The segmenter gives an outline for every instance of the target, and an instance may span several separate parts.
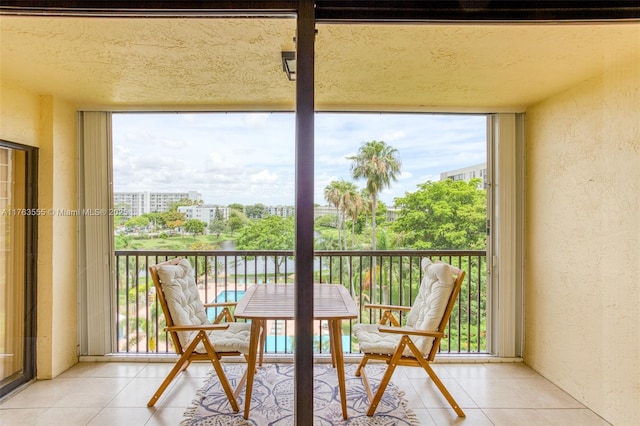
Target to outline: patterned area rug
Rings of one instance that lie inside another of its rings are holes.
[[[238,401],[241,409],[240,413],[233,413],[229,403],[215,375],[210,378],[199,392],[193,406],[186,411],[180,426],[205,425],[261,425],[283,426],[294,425],[294,368],[293,364],[266,364],[258,370],[255,377],[249,421],[242,418],[244,403],[244,389],[240,395]],[[389,384],[374,416],[370,417],[365,415],[369,402],[360,377],[353,376],[357,365],[348,363],[345,367],[348,413],[349,417],[346,421],[342,417],[336,371],[330,365],[320,364],[314,366],[314,426],[345,425],[374,425],[378,426],[407,425],[415,426],[419,424],[412,412],[407,408],[403,394],[393,383]],[[246,368],[246,364],[223,364],[229,379],[234,387]],[[369,365],[367,369],[367,375],[375,391],[383,372],[383,366]]]

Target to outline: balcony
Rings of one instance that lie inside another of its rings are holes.
[[[153,283],[148,271],[148,266],[179,256],[188,257],[194,267],[203,303],[234,301],[239,300],[249,284],[270,282],[293,283],[295,279],[293,251],[116,251],[115,281],[117,324],[117,354],[174,354],[171,341],[165,331],[163,314],[155,299]],[[441,353],[460,355],[474,355],[487,354],[487,311],[486,252],[479,251],[316,251],[314,261],[314,282],[340,284],[348,288],[357,305],[361,322],[378,322],[380,311],[363,309],[364,304],[373,301],[410,307],[415,298],[422,278],[420,260],[425,257],[446,262],[465,270],[467,275],[448,327],[447,338],[441,345]],[[274,320],[268,322],[265,355],[292,356],[295,339],[293,321]],[[321,355],[329,353],[329,338],[326,325],[317,320],[315,327],[315,352]],[[351,333],[353,322],[343,322],[343,347],[347,354],[358,354],[358,343]],[[211,320],[218,315],[214,310],[209,313]]]

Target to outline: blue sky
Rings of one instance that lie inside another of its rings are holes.
[[[143,191],[165,192],[200,191],[206,204],[239,204],[293,205],[295,197],[295,119],[293,113],[118,113],[113,116],[113,172],[115,192]],[[402,164],[401,174],[391,187],[380,194],[380,199],[392,207],[394,198],[417,191],[417,185],[429,180],[438,181],[441,172],[486,162],[486,119],[484,115],[319,113],[315,119],[315,202],[325,206],[324,189],[331,181],[342,179],[354,181],[359,188],[364,187],[364,182],[351,179],[351,162],[346,157],[356,154],[361,144],[373,140],[381,140],[397,149]]]

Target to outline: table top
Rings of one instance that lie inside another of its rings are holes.
[[[295,319],[295,284],[255,284],[248,289],[237,305],[234,312],[235,317],[250,319]],[[346,319],[357,318],[358,314],[357,306],[346,288],[338,284],[314,284],[314,319]]]

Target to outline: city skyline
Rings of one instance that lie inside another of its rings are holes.
[[[228,205],[233,204],[295,205],[295,117],[293,113],[113,113],[113,166],[114,192],[200,192],[206,204]],[[362,143],[372,140],[382,140],[397,150],[402,166],[398,180],[380,194],[380,200],[392,207],[394,199],[416,191],[420,183],[440,180],[440,173],[486,162],[486,117],[482,115],[411,114],[320,113],[316,116],[314,202],[325,206],[324,189],[331,181],[343,179],[354,182],[361,189],[366,182],[351,178],[351,161],[346,158],[356,154]]]

